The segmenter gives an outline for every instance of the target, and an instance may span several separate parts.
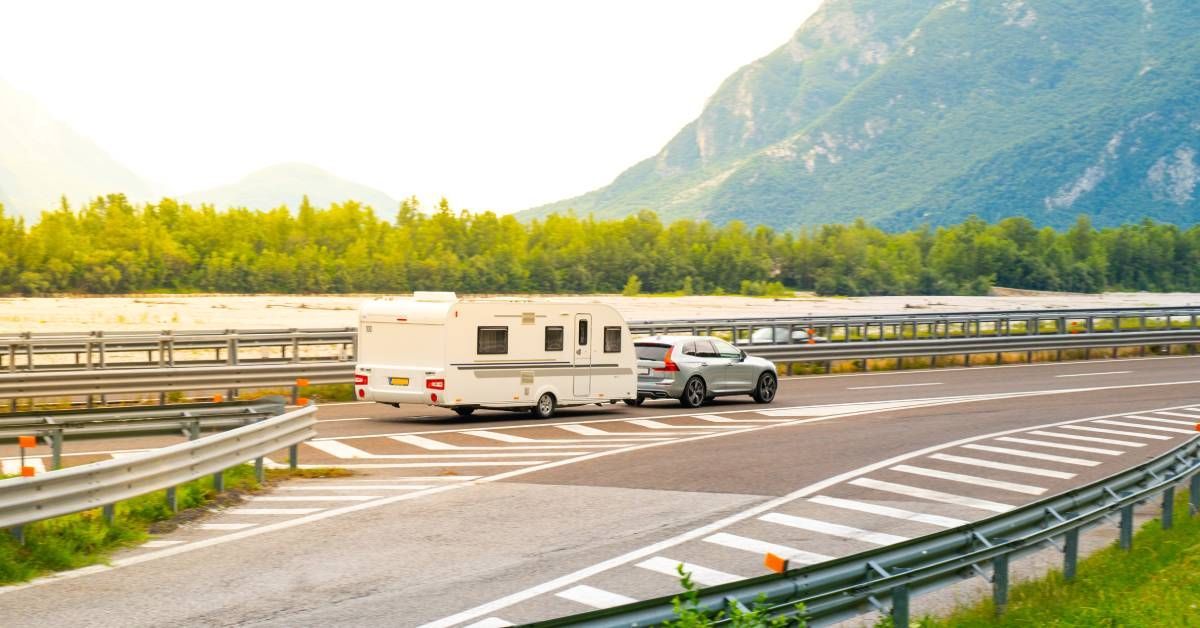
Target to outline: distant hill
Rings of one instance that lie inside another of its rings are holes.
[[[132,200],[148,200],[155,194],[152,186],[119,163],[92,142],[55,119],[31,97],[0,80],[0,200],[8,213],[34,218],[43,210],[57,208],[61,197],[65,195],[71,202],[82,202],[99,195],[124,192]]]
[[[221,209],[232,207],[245,207],[255,209],[268,209],[284,205],[295,208],[299,205],[303,196],[307,195],[314,206],[327,206],[331,203],[354,200],[384,212],[392,212],[398,207],[399,202],[380,190],[345,180],[314,166],[297,163],[289,163],[268,167],[254,172],[237,182],[205,191],[184,195],[181,200],[192,203],[209,203]]]
[[[1200,4],[1194,0],[900,0],[889,2],[828,0],[786,44],[728,77],[698,116],[655,155],[629,168],[603,189],[520,213],[526,219],[569,210],[609,218],[649,208],[668,219],[688,217],[789,227],[851,221],[859,216],[889,228],[956,223],[971,213],[992,219],[1019,214],[1051,226],[1067,226],[1082,212],[1103,226],[1150,218],[1184,224],[1200,222]]]

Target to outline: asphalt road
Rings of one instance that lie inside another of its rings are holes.
[[[730,398],[689,413],[669,402],[567,410],[550,423],[499,412],[463,419],[444,411],[411,412],[367,404],[334,404],[320,409],[320,440],[303,448],[304,463],[353,466],[362,474],[352,479],[289,483],[258,501],[219,514],[114,557],[113,566],[20,588],[0,589],[0,612],[6,626],[61,625],[120,626],[219,625],[506,625],[588,610],[607,603],[673,593],[677,586],[666,567],[685,561],[710,580],[760,575],[762,547],[783,548],[806,560],[842,555],[984,517],[1131,467],[1191,438],[1200,413],[1200,358],[1157,358],[786,379],[775,403],[765,406]],[[144,440],[87,443],[90,452],[148,446]]]

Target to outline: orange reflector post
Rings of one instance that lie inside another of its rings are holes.
[[[306,397],[298,397],[297,400],[297,405],[304,406],[308,405],[310,400]]]
[[[213,402],[215,403],[219,403],[223,402],[224,398],[223,395],[219,394],[214,394],[213,397]]]
[[[784,573],[788,568],[788,560],[777,555],[769,552],[765,555],[764,565],[771,571],[777,573]]]
[[[309,380],[305,378],[296,378],[296,386],[300,387],[304,387],[309,386]]]
[[[1200,423],[1197,423],[1196,426],[1196,430],[1199,431],[1200,431]]]
[[[24,449],[33,448],[37,447],[36,436],[18,436],[18,443],[19,447]]]
[[[23,477],[34,477],[35,473],[34,467],[30,466],[22,466],[20,474]]]

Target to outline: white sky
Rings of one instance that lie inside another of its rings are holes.
[[[175,195],[234,181],[256,169],[282,162],[307,162],[399,197],[416,194],[426,201],[445,194],[456,207],[510,211],[561,199],[607,184],[619,171],[654,153],[693,117],[728,74],[784,43],[821,0],[690,0],[357,2],[195,1],[0,1],[0,77],[37,98],[58,118],[92,139],[128,167]]]

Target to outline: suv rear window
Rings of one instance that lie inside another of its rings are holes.
[[[649,344],[635,343],[635,349],[638,360],[663,361],[666,356],[667,352],[670,348],[670,345],[656,344]]]

